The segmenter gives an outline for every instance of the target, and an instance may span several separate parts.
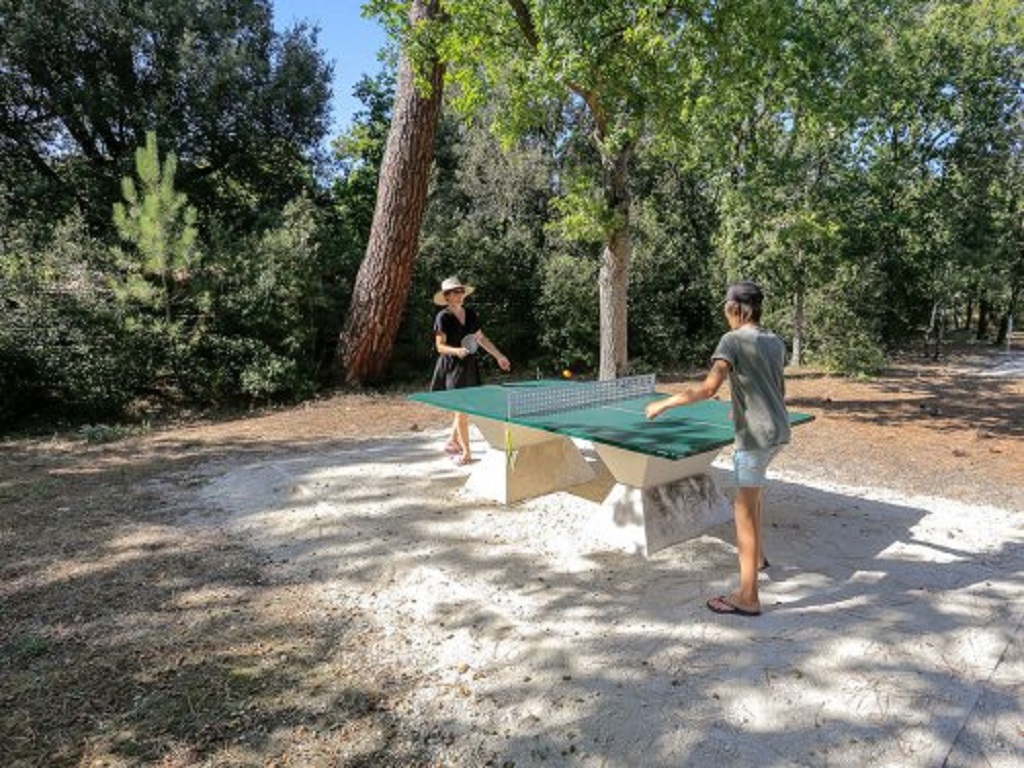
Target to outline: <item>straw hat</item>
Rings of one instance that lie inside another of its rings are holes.
[[[458,277],[449,277],[442,282],[440,290],[434,294],[433,299],[435,305],[444,306],[448,303],[445,296],[446,292],[456,289],[462,288],[467,297],[473,293],[475,289],[472,285],[462,283]]]

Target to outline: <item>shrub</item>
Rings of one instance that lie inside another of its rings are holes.
[[[243,336],[208,334],[195,339],[183,349],[178,365],[178,377],[188,398],[196,402],[222,404],[241,399],[256,400],[287,399],[304,397],[312,394],[313,384],[300,373],[294,361],[275,353],[260,340]]]
[[[562,253],[554,255],[545,265],[542,280],[542,293],[539,307],[541,348],[543,356],[540,365],[555,370],[568,368],[577,373],[595,370],[599,362],[599,347],[595,342],[599,337],[598,263],[594,260]]]

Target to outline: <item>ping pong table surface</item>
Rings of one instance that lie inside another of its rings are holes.
[[[521,388],[586,386],[572,381],[537,380],[413,394],[410,399],[444,409],[532,428],[566,436],[609,445],[629,451],[671,460],[676,460],[725,447],[734,441],[734,429],[730,416],[731,404],[717,400],[707,400],[668,410],[654,420],[647,420],[645,413],[646,404],[668,395],[656,391],[607,403],[547,413],[509,415],[509,394]],[[789,412],[790,423],[795,425],[813,419],[809,414]]]

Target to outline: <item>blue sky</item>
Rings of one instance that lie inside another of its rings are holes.
[[[334,66],[332,113],[333,123],[332,136],[348,126],[351,116],[361,105],[351,94],[352,88],[363,74],[374,75],[380,71],[381,65],[376,56],[387,40],[385,32],[375,21],[362,18],[360,14],[362,4],[361,0],[272,0],[275,28],[284,29],[304,20],[320,28],[319,47]]]

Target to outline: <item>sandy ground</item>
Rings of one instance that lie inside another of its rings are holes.
[[[57,434],[0,440],[0,765],[4,768],[343,768],[825,766],[991,768],[1024,765],[1024,546],[1024,355],[971,345],[934,361],[907,355],[872,379],[846,379],[804,369],[787,372],[789,407],[815,415],[777,461],[767,500],[766,544],[773,566],[762,578],[762,618],[713,616],[704,600],[733,588],[736,564],[728,523],[646,559],[610,548],[599,532],[607,474],[582,487],[510,507],[475,501],[461,491],[469,469],[450,465],[439,450],[449,415],[410,401],[402,392],[339,392],[308,403],[226,417],[184,418],[104,442]],[[658,380],[668,392],[686,379]]]
[[[754,619],[713,615],[703,605],[707,597],[732,589],[736,564],[730,524],[646,558],[617,551],[591,534],[610,480],[605,472],[587,486],[507,507],[473,500],[460,491],[470,468],[455,467],[440,454],[443,431],[429,431],[241,462],[225,460],[204,465],[190,491],[191,523],[240,536],[269,559],[282,582],[302,583],[306,611],[327,616],[344,610],[371,622],[364,662],[386,676],[403,669],[398,714],[407,722],[420,723],[440,766],[900,766],[1019,766],[1024,764],[1024,533],[1019,508],[978,505],[823,482],[820,467],[782,461],[767,495],[766,550],[773,565],[762,577],[763,616]]]

